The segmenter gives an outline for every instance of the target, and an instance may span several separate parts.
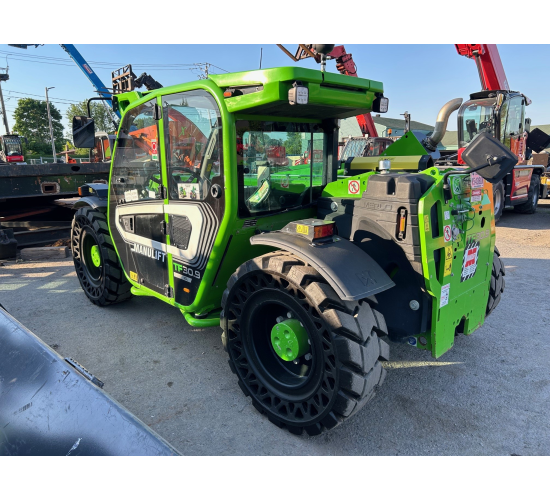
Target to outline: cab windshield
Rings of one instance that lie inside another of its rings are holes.
[[[319,124],[270,121],[238,120],[236,124],[237,136],[237,158],[239,177],[239,216],[246,217],[288,209],[308,204],[320,195],[326,170],[326,136]]]
[[[459,124],[461,135],[459,142],[459,147],[466,147],[479,133],[488,132],[494,137],[495,135],[495,124],[494,109],[496,102],[496,98],[490,98],[486,99],[481,99],[467,102],[463,107],[459,116]]]

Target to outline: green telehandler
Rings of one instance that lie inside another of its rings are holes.
[[[180,309],[191,326],[210,327],[221,323],[223,344],[241,389],[270,421],[295,433],[315,435],[346,420],[371,399],[386,377],[382,362],[389,359],[389,340],[426,350],[437,358],[453,346],[455,335],[473,333],[497,305],[504,289],[504,268],[496,248],[491,183],[498,182],[517,163],[517,157],[486,134],[480,134],[463,155],[470,169],[458,171],[446,167],[402,172],[386,158],[356,175],[338,178],[338,120],[388,108],[381,82],[297,67],[286,67],[211,76],[204,80],[139,93],[133,88],[130,74],[113,86],[127,91],[112,95],[113,104],[122,116],[112,156],[109,185],[93,183],[82,186],[72,225],[72,251],[76,272],[87,297],[99,307],[114,304],[136,296],[153,296]],[[89,116],[72,120],[75,147],[93,147],[94,125]],[[309,151],[307,164],[286,160],[289,155]]]

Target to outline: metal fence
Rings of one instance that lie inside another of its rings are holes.
[[[27,163],[30,164],[34,165],[39,164],[54,163],[54,158],[52,157],[41,157],[37,159],[31,159],[27,160]],[[87,158],[75,158],[76,162],[79,163],[89,163],[90,160]],[[58,157],[57,160],[59,161],[61,158]],[[61,162],[65,163],[64,161]]]

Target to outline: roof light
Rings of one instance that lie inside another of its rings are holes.
[[[294,82],[292,88],[288,92],[288,96],[289,104],[293,105],[297,104],[302,105],[308,104],[309,98],[309,91],[307,87],[302,85],[301,82]]]
[[[378,113],[385,113],[388,111],[389,107],[389,98],[383,96],[383,95],[379,94],[375,99],[372,106],[372,111]]]

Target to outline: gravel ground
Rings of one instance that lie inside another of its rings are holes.
[[[542,200],[535,215],[521,215],[507,210],[497,228],[497,244],[506,265],[506,290],[501,303],[482,328],[469,337],[458,337],[452,350],[437,361],[422,351],[393,343],[386,381],[375,399],[356,416],[334,430],[317,437],[295,436],[278,428],[257,412],[238,387],[236,378],[230,371],[220,339],[220,328],[194,329],[187,324],[178,310],[152,298],[138,298],[106,309],[91,305],[79,286],[71,259],[52,262],[9,263],[0,268],[0,302],[16,318],[64,356],[73,357],[106,383],[104,389],[184,454],[195,455],[550,455],[550,432],[547,419],[550,412],[550,317],[547,286],[550,280],[550,200]]]

